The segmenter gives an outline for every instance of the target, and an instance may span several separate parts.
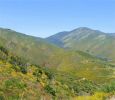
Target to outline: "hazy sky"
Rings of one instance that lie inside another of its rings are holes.
[[[74,28],[81,27],[87,27],[100,30],[106,32],[115,32],[115,0],[0,0],[0,27],[9,28],[24,33],[40,37],[46,37],[51,35],[60,31],[69,30],[76,29]]]

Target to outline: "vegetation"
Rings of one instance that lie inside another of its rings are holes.
[[[0,51],[0,55],[1,53],[5,55],[7,59],[0,59],[0,100],[22,100],[26,99],[29,100],[33,99],[36,100],[40,100],[44,98],[46,100],[51,100],[51,98],[55,100],[61,100],[59,99],[66,100],[85,100],[82,98],[89,98],[86,100],[90,100],[92,98],[96,100],[102,100],[110,97],[110,96],[115,94],[115,82],[114,80],[109,82],[97,83],[95,82],[82,77],[77,77],[72,74],[61,71],[57,71],[53,69],[42,67],[35,65],[27,64],[26,60],[22,60],[22,58],[15,56],[8,52],[7,54],[1,50]]]
[[[115,95],[115,64],[110,62],[108,62],[108,60],[97,57],[90,55],[90,51],[86,48],[88,53],[82,52],[84,51],[65,50],[61,48],[55,46],[55,45],[47,43],[46,41],[40,38],[33,37],[22,34],[20,34],[14,31],[7,29],[0,29],[0,84],[0,100],[43,100],[41,99],[48,100],[52,100],[50,99],[57,100],[84,100],[85,97],[86,99],[87,100],[103,100],[107,98],[110,98]],[[63,33],[66,35],[69,33]]]
[[[51,43],[56,44],[56,45],[67,49],[78,50],[90,53],[90,54],[100,57],[98,58],[102,58],[107,61],[114,61],[115,63],[115,46],[114,48],[115,42],[115,35],[111,36],[113,35],[99,31],[95,30],[85,27],[82,27],[75,29],[71,31],[65,32],[64,33],[62,32],[56,34],[47,38],[47,40]]]

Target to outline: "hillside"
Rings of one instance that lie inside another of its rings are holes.
[[[82,27],[78,28],[74,30],[66,32],[61,32],[47,38],[46,39],[51,43],[53,43],[61,47],[74,50],[79,50],[90,53],[90,54],[95,55],[98,57],[104,58],[108,58],[110,60],[115,61],[115,38],[112,34],[108,34],[97,30],[93,30],[86,27]]]
[[[31,97],[32,99],[34,94],[34,100],[44,98],[45,100],[58,99],[62,98],[62,100],[73,99],[82,100],[77,98],[79,98],[85,97],[83,96],[85,95],[89,95],[89,98],[96,98],[96,100],[103,100],[99,97],[104,98],[110,97],[108,96],[113,95],[114,95],[115,87],[114,88],[115,80],[115,65],[114,65],[110,63],[105,59],[98,58],[82,51],[74,50],[66,50],[49,43],[45,40],[40,38],[29,36],[9,29],[5,29],[1,28],[0,31],[0,85],[1,83],[0,90],[0,99],[4,100],[10,100],[8,99],[15,100],[26,99],[31,100]]]
[[[26,60],[28,60],[32,63],[36,64],[40,63],[38,64],[44,64],[41,62],[45,62],[49,57],[49,55],[52,55],[61,50],[61,49],[55,46],[44,41],[44,39],[36,37],[30,36],[14,31],[10,29],[6,29],[0,28],[0,45],[4,46],[5,47],[12,52],[17,55],[23,57],[28,59]]]
[[[114,71],[109,67],[113,66],[115,66],[108,63],[107,63],[105,59],[104,60],[102,59],[96,58],[96,57],[86,53],[79,51],[71,51],[65,50],[48,43],[44,40],[43,39],[30,36],[19,33],[8,29],[1,29],[0,34],[0,44],[6,48],[15,55],[16,55],[27,60],[29,62],[33,64],[36,64],[41,66],[48,67],[57,71],[60,71],[68,73],[78,77],[84,77],[91,80],[96,81],[94,80],[101,82],[107,81],[110,79],[114,79],[113,75]],[[106,80],[101,77],[105,77],[107,75]],[[97,72],[99,73],[97,76]],[[110,68],[110,71],[109,69]]]
[[[115,80],[110,80],[102,83],[97,80],[95,80],[99,82],[92,81],[87,79],[83,77],[77,77],[70,74],[59,71],[46,68],[42,66],[41,67],[37,65],[36,66],[31,64],[28,65],[28,62],[22,58],[18,57],[19,56],[14,55],[5,48],[1,46],[0,47],[0,92],[0,100],[43,100],[41,99],[48,100],[52,100],[50,99],[57,100],[61,100],[59,99],[66,100],[80,100],[87,97],[83,96],[88,94],[87,98],[91,99],[99,100],[103,100],[103,98],[108,98],[112,95],[114,95],[115,89]],[[114,71],[111,66],[107,71],[113,72],[111,71],[113,70]],[[105,79],[109,77],[105,75],[102,79]],[[100,70],[102,70],[106,72],[106,67],[104,70],[104,68]],[[114,76],[115,75],[111,73],[111,75],[113,75]]]
[[[28,61],[27,63],[23,58],[21,58],[15,55],[13,55],[5,48],[1,46],[0,47],[0,100],[41,100],[43,99],[48,100],[62,98],[62,99],[71,98],[74,96],[74,92],[73,94],[72,91],[68,86],[66,86],[59,81],[55,79],[55,76],[51,70],[35,65],[28,65]],[[63,94],[62,92],[63,90]]]

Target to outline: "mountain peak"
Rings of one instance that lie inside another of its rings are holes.
[[[80,31],[78,32],[83,31],[96,31],[92,29],[87,27],[80,27],[78,28],[77,28],[71,31],[71,32],[78,31],[76,32]]]
[[[93,30],[87,27],[80,27],[76,29],[79,30]]]
[[[115,36],[114,34],[110,34],[102,32],[98,30],[92,29],[85,27],[81,27],[77,28],[64,34],[65,35],[55,34],[54,36],[47,39],[50,42],[56,44],[56,45],[61,47],[66,48],[73,50],[78,50],[86,52],[87,51],[91,54],[105,57],[105,58],[107,57],[111,59],[115,59],[115,54],[113,48],[115,44],[114,45],[115,41]],[[103,47],[105,48],[107,49],[103,49]]]

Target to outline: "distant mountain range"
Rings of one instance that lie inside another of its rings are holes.
[[[60,32],[54,35],[47,38],[46,38],[50,43],[54,43],[56,45],[67,49],[74,50],[78,50],[83,51],[89,53],[98,57],[107,58],[111,60],[115,61],[115,33],[106,33],[96,30],[91,29],[86,27],[81,27],[76,29],[75,29],[71,31],[65,32],[67,31],[63,32]]]

